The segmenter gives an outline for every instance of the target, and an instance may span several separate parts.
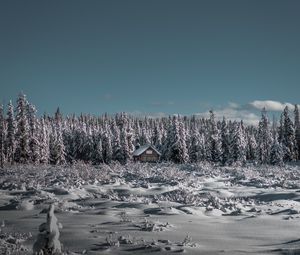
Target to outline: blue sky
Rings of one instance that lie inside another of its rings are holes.
[[[59,105],[65,114],[82,112],[96,114],[125,111],[138,114],[149,114],[153,115],[178,113],[182,114],[205,113],[211,108],[230,117],[244,115],[247,119],[252,114],[257,114],[258,105],[270,106],[266,100],[271,100],[276,103],[299,103],[300,83],[300,35],[299,31],[300,19],[300,1],[292,0],[235,0],[220,1],[214,0],[200,1],[155,0],[149,1],[140,0],[116,1],[99,0],[80,1],[76,0],[32,1],[1,0],[0,5],[0,99],[5,103],[23,91],[38,108],[40,113],[47,112],[52,113]],[[254,101],[263,101],[256,105]]]

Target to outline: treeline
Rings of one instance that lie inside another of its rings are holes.
[[[285,162],[298,160],[300,156],[300,126],[298,105],[293,110],[293,117],[287,106],[283,111],[279,123],[275,121],[269,122],[266,111],[262,109],[262,115],[258,126],[248,126],[236,121],[216,120],[212,110],[208,119],[200,118],[195,116],[189,117],[174,116],[159,118],[138,118],[122,113],[111,116],[105,114],[99,117],[89,115],[71,116],[63,117],[58,108],[54,116],[45,115],[37,118],[35,106],[28,102],[25,95],[20,94],[16,102],[16,108],[10,101],[5,110],[0,105],[0,162],[2,167],[6,164],[22,163],[41,164],[59,164],[72,163],[79,161],[95,164],[117,161],[123,164],[132,159],[132,153],[136,147],[146,144],[152,144],[162,153],[161,160],[179,163],[206,161],[224,165],[243,164],[248,161],[266,164],[274,164],[279,165]]]

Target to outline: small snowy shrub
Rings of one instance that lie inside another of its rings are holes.
[[[39,227],[39,232],[40,232],[35,243],[34,242],[33,250],[34,254],[39,255],[57,255],[61,254],[61,244],[59,240],[60,233],[59,232],[59,224],[58,224],[56,216],[54,214],[54,205],[52,204],[49,208],[47,215],[47,219],[46,223],[42,223]]]

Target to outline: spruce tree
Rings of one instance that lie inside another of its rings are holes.
[[[40,163],[40,156],[41,158],[40,151],[40,144],[39,135],[39,123],[36,117],[36,110],[34,106],[30,104],[28,104],[27,107],[27,112],[29,123],[29,146],[30,152],[29,150],[30,158],[31,162],[36,163]]]
[[[55,119],[55,121],[52,125],[52,131],[50,137],[49,145],[50,149],[50,162],[55,165],[62,165],[66,163],[65,152],[65,147],[63,139],[63,134],[61,120],[59,119]]]
[[[257,145],[255,136],[249,128],[248,131],[246,133],[246,159],[252,161],[256,159],[256,149]]]
[[[282,165],[283,163],[283,150],[282,146],[278,141],[277,137],[275,137],[273,141],[272,148],[271,146],[270,159],[270,163],[273,165]]]
[[[295,132],[294,127],[289,115],[289,111],[288,106],[286,106],[283,113],[283,140],[282,142],[285,147],[285,151],[284,160],[287,161],[291,161],[296,159],[296,151],[295,136]]]
[[[6,155],[7,162],[13,164],[14,162],[14,157],[16,146],[16,140],[15,136],[16,130],[16,126],[14,114],[14,108],[12,102],[10,101],[8,105],[7,118],[7,134],[5,147]]]
[[[203,161],[205,157],[205,151],[203,137],[198,130],[195,125],[193,125],[191,130],[189,146],[189,158],[191,162],[196,162]]]
[[[121,154],[121,158],[120,162],[124,164],[128,162],[128,159],[129,161],[131,157],[131,153],[128,145],[127,134],[125,127],[124,126],[121,130],[120,135],[120,140]]]
[[[148,144],[150,144],[150,139],[145,126],[143,125],[141,129],[141,133],[142,132],[140,137],[139,140],[139,144],[142,146]]]
[[[229,133],[227,124],[225,118],[223,118],[221,125],[221,161],[223,165],[225,165],[229,162],[230,156],[229,139]]]
[[[91,160],[93,164],[99,164],[103,162],[103,155],[102,142],[100,134],[98,134],[95,132],[93,136],[93,145],[92,158]]]
[[[17,125],[16,136],[16,142],[15,161],[19,163],[28,163],[30,158],[30,151],[29,144],[30,138],[28,118],[27,113],[27,109],[28,103],[24,94],[20,94],[17,101],[17,108],[16,121]]]
[[[168,134],[167,141],[168,150],[166,151],[167,159],[172,161],[175,163],[183,163],[187,162],[189,158],[188,158],[186,142],[186,138],[185,129],[181,119],[180,120],[178,116],[173,116],[171,124],[169,128]]]
[[[210,117],[208,121],[208,133],[209,137],[208,139],[208,143],[209,155],[208,153],[209,160],[216,163],[219,162],[221,153],[221,145],[219,135],[219,131],[215,120],[215,116],[213,112],[214,111],[210,111]]]
[[[158,122],[156,122],[154,127],[152,140],[152,144],[159,150],[161,149],[162,145],[162,133]]]
[[[5,146],[6,130],[6,125],[3,110],[3,105],[0,105],[0,167],[2,168],[4,167],[5,159]]]
[[[102,153],[103,161],[107,164],[109,164],[111,162],[113,153],[112,149],[111,134],[111,133],[108,128],[108,126],[105,122],[104,129],[104,131],[102,137]]]
[[[270,150],[272,143],[272,135],[270,131],[268,117],[267,119],[267,114],[265,109],[263,109],[261,119],[259,123],[258,129],[257,140],[257,148],[256,152],[257,158],[260,163],[265,164],[269,163],[270,157]]]
[[[296,142],[295,140],[296,148],[296,157],[299,161],[300,159],[300,119],[298,106],[296,103],[294,111],[294,121],[295,125],[294,123],[295,129],[295,138]]]
[[[49,149],[49,128],[46,123],[45,120],[45,118],[41,118],[40,130],[39,134],[40,148],[40,163],[45,164],[49,163],[50,152]]]
[[[115,122],[116,121],[112,121],[111,125],[112,135],[113,135],[112,142],[112,159],[116,161],[123,162],[123,158],[121,146],[120,135],[120,131],[118,127]]]
[[[232,162],[236,162],[238,164],[244,164],[246,161],[246,142],[243,125],[242,123],[234,123],[232,131],[232,138],[230,146],[231,158]]]

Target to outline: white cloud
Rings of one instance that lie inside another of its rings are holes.
[[[248,125],[257,125],[259,121],[260,117],[256,114],[248,110],[238,108],[238,104],[231,105],[233,104],[228,104],[230,105],[224,108],[225,109],[220,109],[214,110],[214,112],[216,119],[221,120],[222,120],[224,116],[227,120],[234,120],[239,121],[243,120],[244,123]],[[196,115],[207,118],[208,116],[209,118],[209,111],[201,113],[197,113]]]
[[[293,109],[294,105],[290,103],[282,103],[277,101],[267,100],[259,101],[261,100],[256,100],[254,101],[249,103],[249,105],[256,109],[261,110],[264,108],[268,111],[283,111],[286,106],[287,106],[291,109]]]
[[[248,125],[257,125],[261,117],[259,111],[265,107],[267,111],[282,111],[287,105],[292,111],[294,105],[290,103],[282,103],[277,101],[267,100],[262,101],[256,100],[247,104],[241,105],[234,102],[229,102],[228,105],[222,108],[213,109],[216,119],[222,120],[224,116],[227,120],[239,121],[243,120],[244,123]],[[152,113],[148,113],[137,111],[130,113],[136,116],[147,116],[151,118],[161,117],[165,117],[169,115],[162,112]],[[194,114],[200,117],[208,118],[210,114],[208,110],[204,112],[196,113]],[[160,103],[156,103],[155,105],[160,105]]]

